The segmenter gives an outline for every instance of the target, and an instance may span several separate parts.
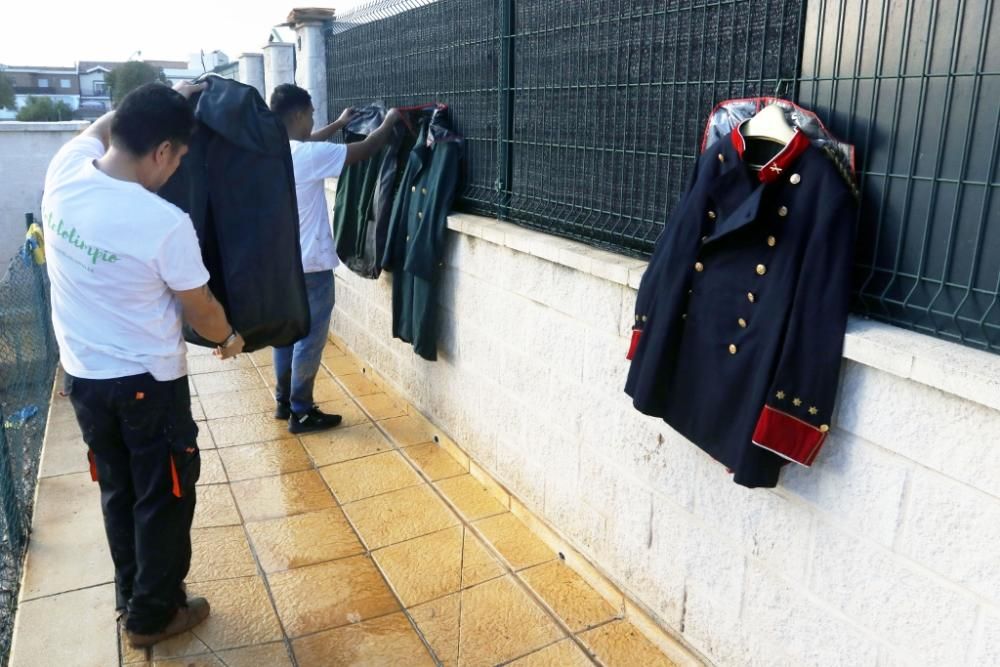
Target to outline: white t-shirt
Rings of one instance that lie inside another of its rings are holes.
[[[205,286],[209,278],[191,219],[183,211],[135,183],[115,179],[99,171],[92,162],[104,154],[104,145],[95,137],[81,136],[64,145],[49,165],[42,204],[48,272],[50,277],[53,325],[64,368],[72,376],[91,379],[106,379],[148,373],[163,382],[183,377],[187,372],[180,303],[173,293]]]
[[[291,140],[290,144],[299,214],[301,251],[304,273],[334,270],[340,263],[336,253],[325,193],[325,179],[339,177],[343,169],[346,157],[346,145],[323,142],[304,142]]]

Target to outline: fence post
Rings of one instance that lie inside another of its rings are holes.
[[[498,142],[497,151],[498,169],[496,187],[498,198],[497,218],[509,219],[509,210],[511,198],[513,163],[513,146],[512,142],[514,122],[514,66],[515,0],[500,0],[500,58],[498,92]]]

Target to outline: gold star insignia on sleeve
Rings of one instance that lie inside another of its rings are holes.
[[[801,406],[802,402],[800,398],[797,397],[793,399],[793,403],[796,407]]]
[[[776,398],[782,401],[785,397],[785,392],[779,390],[776,394]]]
[[[809,406],[808,412],[812,415],[816,415],[818,414],[818,410],[815,406],[811,406],[810,408]]]

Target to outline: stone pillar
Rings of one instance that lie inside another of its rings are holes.
[[[238,80],[242,83],[249,85],[257,89],[262,97],[265,95],[265,80],[264,55],[257,53],[244,53],[239,56],[238,61]]]
[[[326,65],[324,30],[324,21],[309,19],[296,22],[294,26],[297,36],[297,53],[296,84],[308,91],[311,95],[315,111],[315,127],[320,128],[328,123]]]
[[[280,42],[272,42],[263,47],[265,101],[269,102],[271,94],[276,86],[286,83],[295,83],[295,44]]]

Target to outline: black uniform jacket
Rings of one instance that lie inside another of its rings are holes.
[[[843,340],[850,301],[856,202],[832,161],[799,130],[785,148],[758,172],[742,160],[746,144],[739,126],[700,155],[689,189],[674,210],[658,243],[639,289],[626,391],[640,412],[659,417],[734,472],[734,482],[750,487],[775,486],[781,467],[789,460],[810,465],[829,429],[840,368]]]
[[[409,157],[394,203],[390,223],[388,239],[382,264],[385,269],[393,273],[392,322],[393,336],[412,343],[416,353],[427,360],[436,360],[438,325],[438,282],[447,228],[447,219],[457,188],[462,147],[462,139],[444,128],[440,116],[422,118],[420,133]]]
[[[210,75],[207,89],[191,99],[199,125],[178,170],[158,194],[190,214],[200,242],[204,263],[210,274],[209,286],[223,306],[231,324],[244,336],[247,352],[265,347],[290,345],[308,333],[310,320],[301,260],[297,204],[289,143],[283,123],[269,110],[253,87]],[[187,327],[184,335],[190,343],[215,345]]]
[[[406,163],[408,153],[413,144],[413,139],[402,124],[397,124],[388,142],[376,156],[347,167],[339,177],[333,215],[333,226],[337,255],[354,272],[366,278],[377,279],[381,272],[381,260],[384,253],[394,194]],[[363,140],[378,127],[385,115],[385,109],[379,105],[368,105],[362,109],[343,130],[344,143],[351,143]]]

